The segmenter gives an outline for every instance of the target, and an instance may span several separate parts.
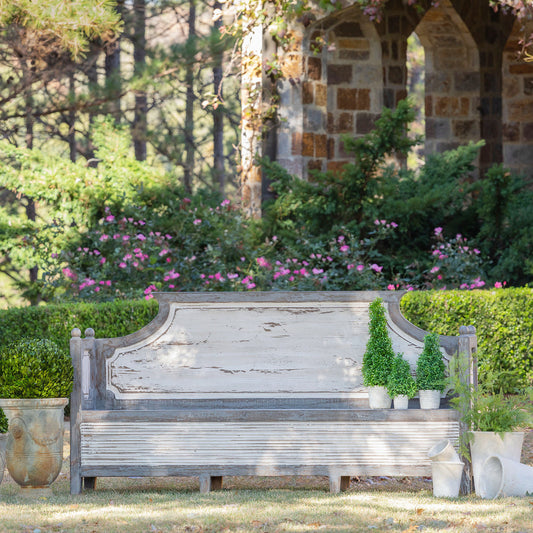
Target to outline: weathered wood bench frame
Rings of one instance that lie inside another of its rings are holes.
[[[159,313],[153,321],[136,333],[115,339],[97,339],[89,328],[82,339],[79,328],[72,331],[71,352],[74,369],[74,384],[71,400],[71,494],[94,488],[97,476],[199,476],[202,493],[221,487],[224,475],[316,475],[329,477],[331,491],[337,492],[348,487],[350,476],[431,476],[427,451],[437,441],[448,437],[456,443],[461,430],[458,413],[451,409],[421,410],[413,399],[409,410],[370,410],[361,375],[362,358],[368,337],[368,305],[379,296],[386,304],[389,330],[395,350],[403,352],[414,370],[425,332],[407,321],[399,311],[400,292],[158,293]],[[439,337],[446,361],[461,351],[475,357],[476,341],[474,328],[462,328],[460,337]]]

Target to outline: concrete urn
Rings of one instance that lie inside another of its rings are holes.
[[[0,399],[0,406],[4,411],[9,423],[6,447],[6,464],[11,477],[24,489],[47,489],[60,473],[63,457],[64,408],[69,401],[65,398],[51,398],[49,399]]]

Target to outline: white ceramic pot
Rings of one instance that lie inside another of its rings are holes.
[[[428,454],[429,458],[434,462],[460,462],[460,458],[457,452],[449,439],[445,439],[437,442],[429,451]]]
[[[464,463],[457,461],[433,461],[431,465],[432,469],[433,495],[436,497],[441,497],[454,498],[458,497],[459,493]]]
[[[420,409],[439,409],[440,405],[441,393],[437,390],[419,390]]]
[[[484,462],[481,475],[481,484],[484,489],[484,498],[493,499],[499,496],[507,497],[510,496],[516,496],[521,497],[533,493],[533,467],[499,456],[491,456]]]
[[[520,462],[522,447],[524,436],[524,432],[508,432],[503,435],[503,439],[498,433],[492,432],[473,431],[472,434],[473,439],[470,443],[471,457],[475,489],[476,494],[483,498],[487,497],[485,489],[483,484],[484,480],[482,476],[483,468],[485,461],[492,456],[499,456],[516,462]]]
[[[369,405],[371,409],[387,409],[391,408],[392,400],[387,391],[386,387],[378,386],[373,387],[368,387]]]
[[[393,398],[393,403],[394,409],[408,409],[408,403],[409,399],[407,395],[399,395]]]

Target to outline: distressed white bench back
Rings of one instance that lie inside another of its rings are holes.
[[[385,300],[388,310],[388,326],[395,351],[402,352],[413,368],[422,349],[424,332],[403,319],[399,313],[398,298],[393,292],[318,293],[232,293],[158,294],[161,308],[158,318],[134,337],[117,340],[98,340],[105,355],[105,386],[107,395],[119,400],[257,398],[338,398],[363,399],[368,397],[362,382],[361,367],[368,337],[368,305],[379,295]],[[90,384],[85,380],[85,394]]]

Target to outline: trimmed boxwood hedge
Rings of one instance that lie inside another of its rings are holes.
[[[98,338],[106,338],[122,336],[135,332],[148,323],[157,315],[158,305],[154,299],[134,301],[124,300],[102,303],[81,303],[14,308],[0,311],[0,347],[25,338],[46,338],[55,342],[62,348],[68,351],[71,334],[71,330],[76,327],[80,328],[83,334],[86,328],[93,328]]]
[[[478,339],[479,378],[481,382],[489,375],[501,376],[497,383],[506,393],[513,393],[516,388],[533,384],[533,288],[511,288],[504,289],[465,291],[428,291],[407,293],[401,300],[402,313],[409,321],[426,330],[444,335],[458,335],[460,325],[475,325]]]

